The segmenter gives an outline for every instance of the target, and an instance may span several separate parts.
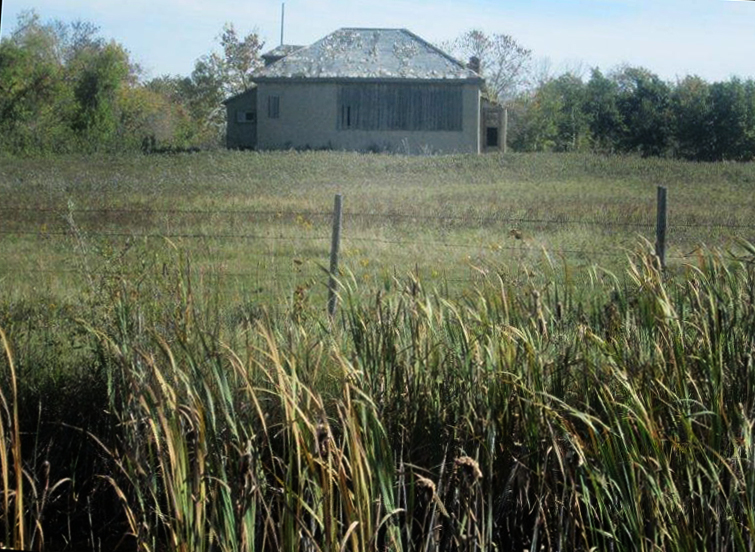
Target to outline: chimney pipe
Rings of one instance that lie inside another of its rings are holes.
[[[467,65],[467,68],[473,71],[478,74],[482,73],[481,72],[481,64],[480,59],[476,56],[471,56]]]

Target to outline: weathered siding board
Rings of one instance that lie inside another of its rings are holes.
[[[434,131],[462,131],[463,107],[462,86],[451,86],[371,83],[357,84],[340,84],[338,91],[339,118],[337,129],[342,130],[373,130]]]

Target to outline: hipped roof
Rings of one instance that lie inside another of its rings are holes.
[[[292,52],[285,57],[258,71],[252,78],[256,81],[299,79],[325,80],[342,79],[439,80],[462,81],[482,81],[480,75],[468,68],[462,63],[405,29],[341,28],[309,46]]]

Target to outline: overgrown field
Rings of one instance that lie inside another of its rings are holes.
[[[418,271],[423,280],[460,287],[503,266],[540,265],[544,249],[554,262],[580,266],[620,267],[641,236],[654,242],[656,185],[669,187],[669,264],[688,259],[698,245],[728,247],[732,237],[752,231],[755,196],[750,192],[755,179],[755,164],[696,164],[664,160],[584,155],[539,155],[412,157],[323,152],[262,154],[223,152],[170,156],[75,157],[24,160],[6,159],[0,165],[0,229],[2,240],[0,279],[18,295],[41,289],[54,295],[79,294],[113,275],[155,262],[155,257],[173,248],[190,254],[195,269],[220,272],[227,294],[236,302],[262,298],[269,303],[298,287],[319,294],[323,280],[321,267],[328,265],[334,195],[343,194],[344,210],[341,268],[362,284],[377,285],[394,276]]]
[[[523,550],[752,550],[755,533],[755,249],[751,235],[755,166],[582,156],[533,155],[415,158],[326,153],[220,154],[2,161],[0,179],[0,544],[37,550]],[[339,310],[332,321],[325,313],[324,297],[333,194],[343,193],[345,209]],[[670,267],[661,272],[652,254],[655,185],[668,185],[670,206]]]

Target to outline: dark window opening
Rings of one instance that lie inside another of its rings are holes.
[[[252,111],[237,111],[237,122],[242,123],[254,123],[256,120],[256,112]]]
[[[496,127],[486,127],[486,147],[499,147],[499,129]]]
[[[280,117],[280,96],[268,96],[268,118],[276,119]]]

